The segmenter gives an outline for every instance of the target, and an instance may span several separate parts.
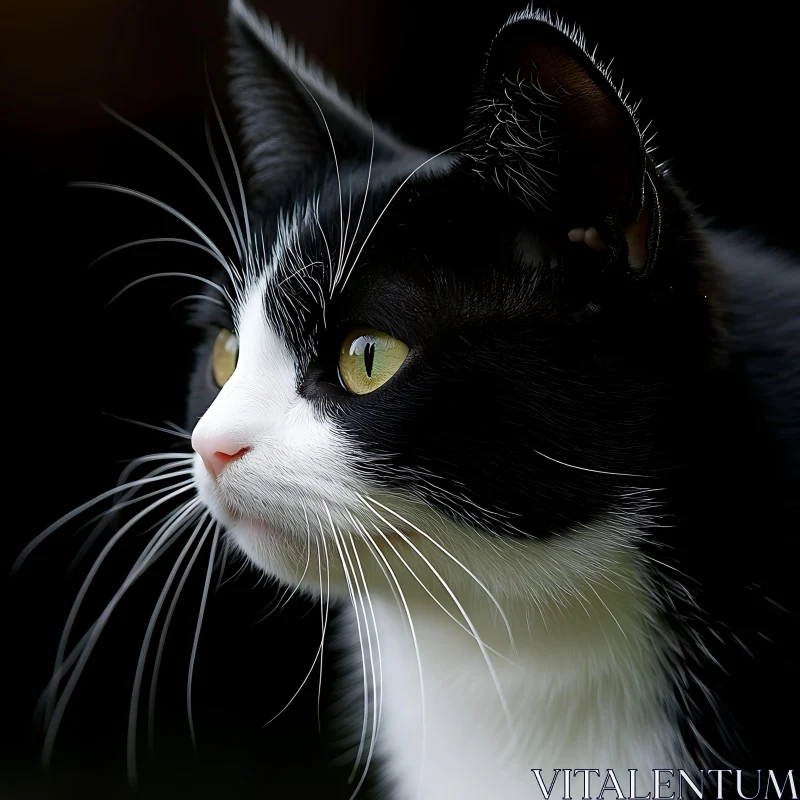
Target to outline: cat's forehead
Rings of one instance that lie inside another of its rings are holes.
[[[401,277],[408,280],[434,278],[443,268],[466,279],[474,267],[490,269],[515,258],[512,250],[524,237],[530,261],[543,261],[544,255],[537,243],[543,241],[534,218],[525,216],[494,187],[471,174],[452,158],[441,157],[421,162],[413,160],[363,164],[332,171],[278,214],[270,229],[271,250],[264,253],[260,277],[266,277],[266,285],[279,293],[306,294],[316,303],[367,290],[376,283]]]

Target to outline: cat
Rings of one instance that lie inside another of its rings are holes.
[[[374,772],[383,798],[538,798],[553,778],[559,796],[565,770],[638,771],[651,791],[653,770],[740,769],[717,776],[725,786],[764,796],[760,770],[787,771],[797,751],[796,593],[790,591],[797,532],[800,272],[791,259],[742,237],[710,230],[648,147],[643,127],[577,29],[532,7],[513,15],[491,42],[461,143],[441,153],[421,152],[375,123],[261,16],[237,0],[231,3],[231,98],[239,113],[248,213],[232,223],[238,258],[229,260],[207,241],[221,267],[197,312],[206,331],[187,401],[194,455],[187,462],[197,497],[152,547],[150,556],[204,512],[186,547],[221,525],[227,541],[263,573],[318,600],[327,642],[330,603],[345,608],[339,631],[353,707],[342,723],[353,758],[353,795]],[[573,797],[585,793],[575,772]]]

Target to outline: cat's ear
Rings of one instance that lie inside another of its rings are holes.
[[[582,240],[595,249],[613,247],[634,269],[643,270],[649,259],[658,204],[652,177],[652,168],[635,115],[612,85],[607,72],[586,50],[582,35],[553,20],[547,12],[524,11],[511,18],[492,43],[468,129],[466,155],[474,161],[477,171],[520,199],[533,210],[553,214],[572,240]]]
[[[374,158],[378,159],[407,153],[410,149],[378,126],[336,87],[335,83],[305,58],[301,48],[283,37],[279,29],[249,8],[242,0],[230,0],[229,23],[232,38],[230,90],[233,102],[240,115],[251,205],[262,209],[278,203],[311,171],[327,160],[333,160],[333,147],[340,162],[353,157],[370,158],[374,142]]]

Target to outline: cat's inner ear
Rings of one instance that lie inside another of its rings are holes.
[[[646,265],[652,201],[647,154],[637,122],[603,70],[584,49],[582,37],[566,31],[545,15],[525,12],[504,27],[493,42],[473,112],[467,139],[467,155],[476,161],[478,171],[536,211],[554,215],[570,240],[601,252],[609,248],[616,255],[626,255],[631,268],[641,269]]]
[[[352,159],[388,158],[406,155],[412,150],[375,123],[336,87],[335,83],[305,58],[301,48],[285,38],[278,29],[240,0],[230,0],[229,23],[232,41],[230,90],[233,102],[239,113],[245,153],[244,161],[251,205],[261,211],[279,207],[307,176],[333,158],[334,149],[340,163]]]

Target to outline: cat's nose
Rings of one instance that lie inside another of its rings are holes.
[[[208,436],[198,433],[196,429],[192,436],[192,447],[201,457],[207,470],[216,479],[223,469],[230,463],[244,455],[251,448],[242,446],[241,442],[227,436]]]

